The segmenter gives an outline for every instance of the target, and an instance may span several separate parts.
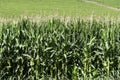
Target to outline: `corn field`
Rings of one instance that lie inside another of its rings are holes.
[[[105,79],[113,80],[113,79],[117,80],[120,79],[120,22],[104,21],[95,21],[97,20],[89,21],[91,20],[85,21],[80,19],[73,21],[62,21],[59,19],[54,19],[46,21],[42,21],[37,23],[31,21],[27,19],[22,19],[24,20],[19,20],[17,24],[9,23],[2,23],[0,26],[0,80],[82,80]]]

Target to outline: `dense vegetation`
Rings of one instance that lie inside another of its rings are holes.
[[[32,80],[41,79],[45,80],[49,78],[57,80],[59,79],[65,80],[70,79],[75,80],[88,79],[88,78],[93,80],[94,79],[120,79],[120,23],[115,23],[111,21],[95,21],[97,20],[89,21],[79,20],[66,21],[62,21],[59,19],[54,19],[37,23],[31,21],[24,19],[26,20],[22,20],[15,24],[11,23],[7,23],[0,25],[1,28],[0,33],[0,79],[2,80],[6,79],[11,80],[28,80],[26,79]]]

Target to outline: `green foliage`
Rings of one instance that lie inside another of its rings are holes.
[[[98,22],[94,20],[92,21],[76,20],[65,22],[67,21],[62,21],[59,19],[53,19],[45,22],[45,21],[37,23],[24,19],[15,24],[11,23],[2,24],[0,27],[1,27],[0,42],[0,79],[2,80],[6,79],[13,80],[35,80],[37,79],[46,80],[50,79],[55,80],[65,80],[70,79],[74,80],[89,79],[93,80],[94,79],[120,79],[120,23],[114,23],[110,21],[107,22],[101,21]]]

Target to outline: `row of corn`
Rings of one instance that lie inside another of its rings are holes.
[[[46,21],[42,21],[37,23],[31,21],[27,19],[24,19],[19,21],[15,24],[11,23],[3,23],[0,27],[0,80],[41,80],[73,80],[96,79],[108,77],[110,79],[120,79],[120,23],[115,23],[111,21],[98,21],[94,20],[90,21],[90,20],[86,21],[82,20],[76,20],[65,22],[67,21],[62,21],[59,19],[54,19]]]

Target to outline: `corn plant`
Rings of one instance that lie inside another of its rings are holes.
[[[19,21],[15,24],[11,23],[2,23],[2,25],[0,25],[0,58],[0,79],[3,80],[5,79],[10,80],[40,80],[38,79],[45,80],[49,80],[47,79],[54,80],[75,80],[92,79],[90,80],[97,79],[120,79],[120,24],[118,21],[117,23],[110,21],[95,21],[97,20],[90,21],[80,20],[82,19],[68,21],[68,22],[52,18],[54,19],[46,21],[40,22],[33,22],[27,19],[23,19]]]

